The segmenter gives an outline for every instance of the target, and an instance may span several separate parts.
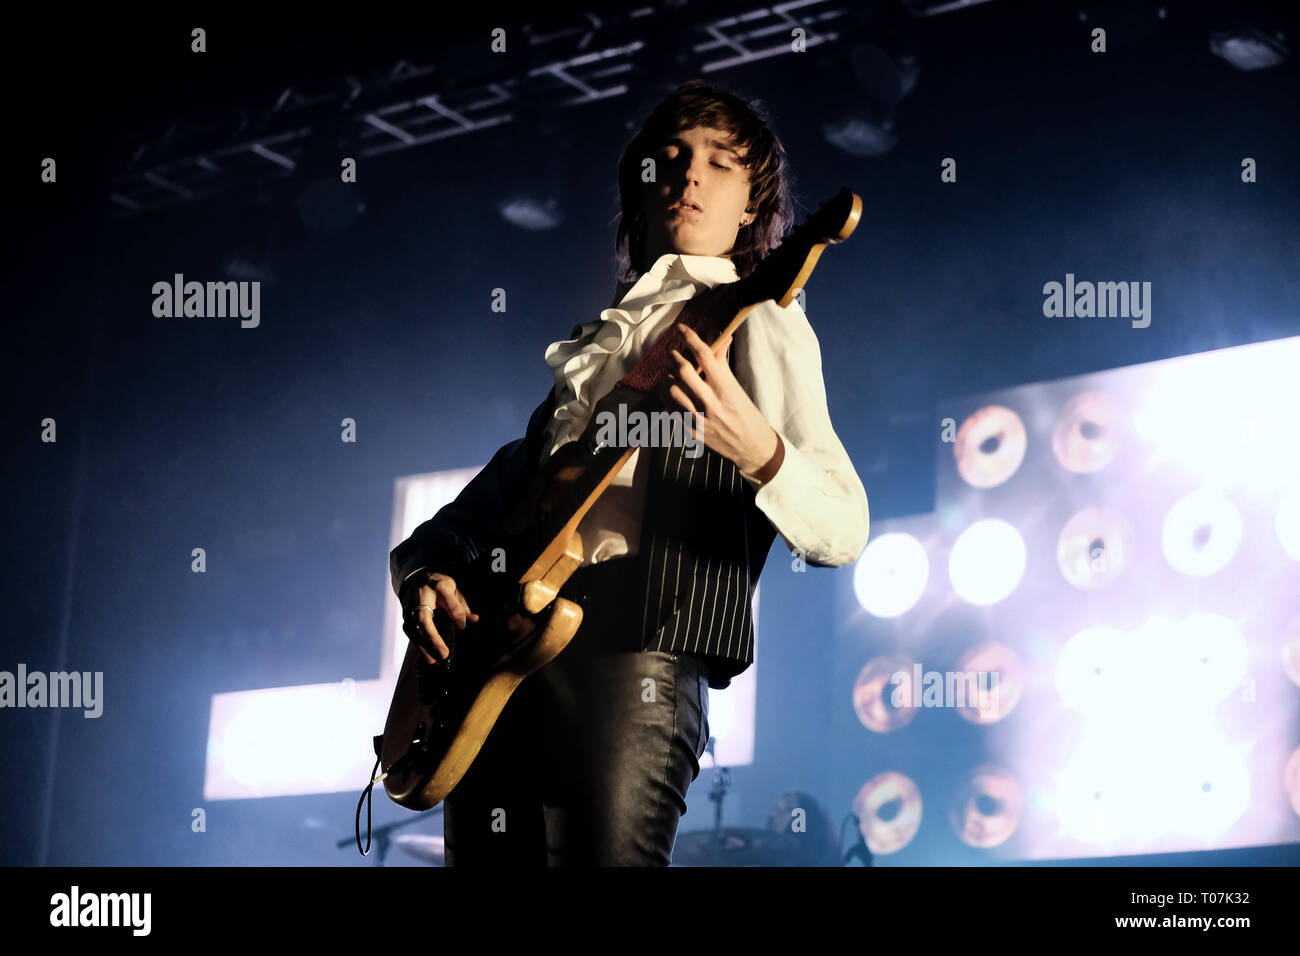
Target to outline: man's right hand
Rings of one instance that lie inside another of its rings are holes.
[[[433,664],[438,660],[445,660],[450,654],[449,648],[434,625],[432,608],[441,608],[453,622],[458,631],[479,620],[479,615],[472,612],[452,577],[441,573],[422,571],[420,586],[404,589],[405,597],[403,604],[403,630],[428,664]]]

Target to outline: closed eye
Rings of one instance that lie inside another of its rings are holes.
[[[657,156],[664,161],[673,163],[685,160],[685,154],[678,148],[676,144],[668,144],[661,147],[657,152]],[[717,168],[727,171],[732,171],[733,167],[714,160],[710,164]],[[673,151],[673,155],[669,155],[669,150]]]

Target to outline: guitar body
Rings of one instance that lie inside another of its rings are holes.
[[[410,758],[398,771],[390,771],[384,782],[391,800],[411,810],[424,810],[434,807],[450,793],[475,759],[509,699],[524,678],[545,666],[568,645],[582,621],[582,609],[575,603],[561,597],[535,628],[522,647],[492,668],[473,672],[459,666],[463,660],[449,668],[427,664],[413,645],[407,648],[384,731],[383,764],[397,766],[404,756]],[[457,634],[462,643],[474,640],[473,625]]]
[[[435,626],[452,653],[447,661],[429,665],[413,644],[407,647],[382,737],[381,763],[387,770],[384,789],[396,803],[413,810],[431,809],[444,799],[466,773],[514,691],[525,678],[553,660],[573,638],[582,622],[582,607],[555,594],[566,578],[582,563],[581,540],[573,533],[552,575],[517,588],[506,574],[492,571],[493,554],[504,551],[508,564],[526,545],[506,535],[485,550],[481,559],[456,575],[457,587],[480,618],[459,631],[440,608],[435,615]],[[524,605],[539,607],[538,614],[529,613]]]
[[[475,759],[508,701],[523,680],[551,662],[572,640],[582,621],[582,607],[557,595],[584,558],[578,524],[633,454],[634,448],[611,448],[596,438],[601,412],[662,410],[657,389],[671,366],[671,349],[689,354],[680,326],[691,326],[711,346],[735,330],[757,303],[770,299],[786,307],[805,284],[826,244],[843,241],[856,227],[861,214],[861,198],[844,188],[745,278],[708,290],[685,302],[674,325],[663,332],[631,371],[597,402],[585,433],[552,454],[521,496],[494,539],[479,549],[479,559],[454,575],[457,587],[479,619],[458,632],[443,610],[434,611],[434,626],[451,651],[449,659],[428,665],[414,645],[407,648],[385,726],[379,754],[385,789],[393,801],[414,811],[431,809],[451,793]],[[508,571],[494,569],[503,553]]]

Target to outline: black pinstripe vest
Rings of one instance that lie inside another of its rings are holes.
[[[650,456],[642,530],[637,554],[579,568],[560,592],[584,606],[584,623],[567,652],[662,651],[689,654],[701,658],[708,666],[710,687],[722,688],[754,661],[753,594],[777,531],[755,503],[755,492],[732,461],[706,447],[693,460],[680,447],[642,448],[640,454]],[[554,390],[529,421],[534,462],[541,454],[541,430],[551,418]]]

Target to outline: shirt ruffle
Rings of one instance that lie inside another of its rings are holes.
[[[543,445],[545,458],[567,442],[578,439],[587,426],[596,404],[639,359],[661,321],[671,310],[665,306],[692,298],[700,289],[738,278],[732,263],[724,258],[686,255],[665,255],[632,286],[618,307],[603,309],[599,320],[578,327],[578,337],[553,343],[545,351],[545,361],[552,370],[556,381],[556,403]],[[624,342],[637,335],[642,340],[631,351],[624,350]]]

